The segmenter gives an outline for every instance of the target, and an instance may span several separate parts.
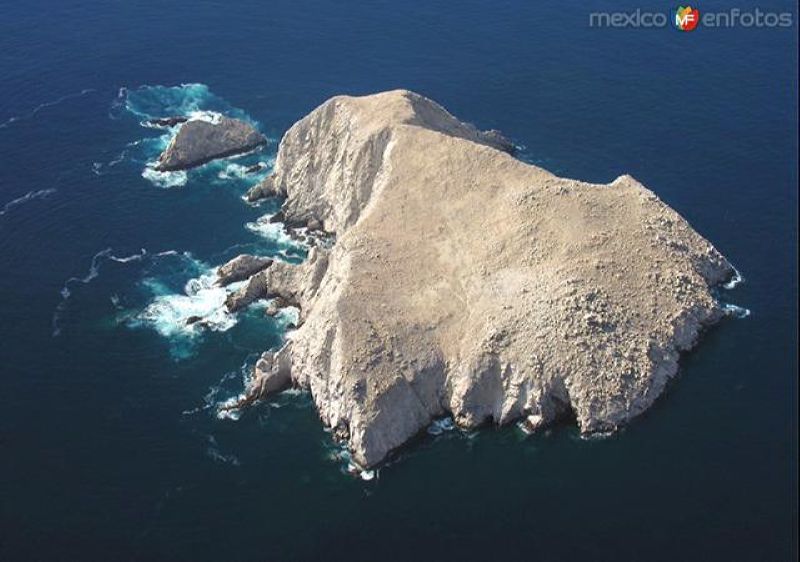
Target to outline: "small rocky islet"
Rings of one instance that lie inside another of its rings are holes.
[[[269,314],[286,305],[299,308],[299,324],[279,350],[264,352],[240,401],[225,407],[242,407],[291,385],[309,390],[323,423],[346,444],[359,467],[372,467],[443,415],[462,428],[519,421],[530,432],[570,415],[584,435],[614,431],[649,408],[677,372],[679,355],[695,345],[702,330],[722,319],[725,313],[713,290],[736,274],[729,262],[681,216],[629,175],[607,184],[592,184],[559,177],[513,157],[514,146],[497,131],[482,131],[455,118],[436,102],[404,89],[360,97],[338,96],[327,101],[291,127],[281,140],[273,173],[250,190],[246,198],[284,197],[279,219],[288,227],[316,233],[327,243],[312,245],[307,259],[299,265],[245,254],[218,268],[218,284],[243,283],[225,302],[230,312],[239,310],[260,299],[274,299]],[[216,123],[185,121],[157,165],[163,170],[180,169],[263,144],[263,136],[245,124],[225,117]]]
[[[152,119],[147,123],[152,126],[170,128],[177,127],[177,131],[168,146],[160,156],[153,168],[158,172],[168,172],[181,171],[196,167],[216,159],[239,155],[253,150],[267,143],[267,139],[251,125],[243,121],[220,115],[215,115],[211,118],[203,118],[171,117]],[[258,171],[254,167],[253,172]]]

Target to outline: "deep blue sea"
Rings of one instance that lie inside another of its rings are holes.
[[[797,547],[797,276],[798,130],[797,28],[653,29],[591,28],[591,11],[669,10],[663,2],[397,1],[30,0],[2,3],[0,26],[0,560],[405,560],[788,561]],[[522,157],[561,175],[603,183],[630,172],[683,215],[733,262],[747,280],[723,298],[751,311],[750,317],[723,321],[684,359],[680,375],[650,412],[610,439],[582,441],[574,427],[564,425],[526,439],[514,428],[485,429],[466,436],[454,430],[420,438],[368,481],[347,474],[307,395],[286,393],[233,419],[218,418],[215,405],[241,392],[244,374],[260,351],[280,345],[291,317],[266,318],[258,308],[237,318],[219,312],[224,292],[213,287],[213,268],[244,250],[300,262],[306,250],[257,219],[276,211],[279,201],[250,207],[240,197],[260,177],[242,173],[245,165],[273,162],[278,140],[290,125],[333,94],[363,94],[400,87],[416,90],[481,128],[499,128],[523,147]],[[161,177],[146,168],[169,139],[166,131],[141,127],[146,117],[212,111],[249,119],[272,140],[266,151]],[[793,2],[705,2],[700,11],[740,8],[797,12]],[[184,320],[192,314],[212,314],[212,330],[189,329]]]

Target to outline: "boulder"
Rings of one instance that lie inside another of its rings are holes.
[[[516,146],[508,138],[504,136],[502,132],[496,129],[491,129],[480,133],[481,137],[486,144],[512,155],[516,152]]]
[[[284,196],[285,194],[276,184],[273,176],[268,176],[256,185],[249,189],[245,196],[246,200],[252,203],[268,197]]]
[[[236,312],[245,308],[257,300],[268,297],[268,270],[266,269],[252,275],[246,285],[228,295],[225,302],[226,308],[231,312]]]
[[[252,377],[248,383],[244,396],[232,404],[224,405],[223,410],[238,409],[253,403],[263,397],[285,389],[291,385],[290,358],[290,343],[276,352],[268,351],[263,353],[255,365]]]
[[[249,255],[250,254],[241,254],[218,268],[217,273],[218,278],[216,282],[217,286],[226,286],[232,283],[242,281],[263,270],[270,266],[273,261],[271,258]]]

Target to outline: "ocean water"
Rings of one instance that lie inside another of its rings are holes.
[[[235,1],[100,2],[33,0],[3,4],[0,32],[0,433],[0,560],[496,560],[784,560],[796,550],[797,496],[797,29],[606,29],[589,28],[591,11],[666,10],[664,3],[622,1],[566,2],[409,2]],[[650,412],[610,439],[583,441],[572,426],[557,427],[526,439],[514,427],[463,434],[441,420],[379,472],[352,477],[304,393],[286,393],[239,416],[219,416],[217,405],[241,393],[244,376],[261,350],[279,346],[292,320],[289,314],[270,320],[258,308],[238,317],[223,313],[224,290],[214,287],[214,267],[244,250],[300,262],[307,251],[259,219],[277,211],[277,201],[249,207],[240,197],[259,177],[243,173],[255,161],[272,166],[279,138],[290,125],[331,95],[367,93],[399,87],[420,91],[481,128],[499,128],[524,148],[521,156],[558,174],[602,183],[629,172],[674,207],[736,264],[746,281],[720,297],[751,312],[722,321],[682,363],[680,376]],[[168,132],[140,126],[147,117],[174,113],[247,118],[272,140],[265,150],[182,174],[157,174],[147,167],[169,139]],[[700,10],[753,9],[752,4],[705,1]],[[196,313],[210,316],[210,327],[186,327],[185,320]],[[760,10],[793,11],[793,2],[758,3]]]

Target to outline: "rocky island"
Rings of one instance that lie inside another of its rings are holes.
[[[253,274],[229,300],[229,307],[240,308],[259,298],[277,298],[300,308],[300,325],[279,351],[263,353],[238,407],[291,385],[309,390],[323,422],[346,444],[361,467],[372,467],[435,420],[448,414],[462,428],[522,420],[531,431],[563,418],[574,419],[583,434],[613,431],[648,409],[678,370],[679,354],[694,346],[702,329],[722,319],[723,310],[711,291],[735,272],[723,256],[676,212],[629,175],[604,185],[562,178],[510,156],[510,143],[495,131],[483,132],[457,119],[432,100],[402,89],[367,97],[333,97],[294,125],[281,140],[273,174],[249,193],[252,200],[277,194],[286,198],[280,214],[287,225],[314,225],[333,237],[330,247],[313,247],[305,263],[266,262],[240,257],[223,271],[237,279]]]
[[[160,156],[153,169],[159,172],[181,171],[199,166],[215,159],[228,157],[248,152],[266,143],[266,138],[249,124],[243,121],[215,114],[212,118],[201,118],[191,119],[180,117],[153,119],[148,122],[155,126],[168,127],[178,127],[177,131],[169,145]]]

